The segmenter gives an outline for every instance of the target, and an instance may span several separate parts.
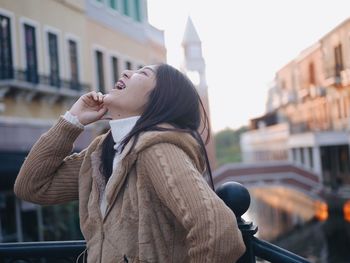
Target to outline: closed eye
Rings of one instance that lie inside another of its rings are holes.
[[[138,73],[143,74],[146,76],[148,76],[148,75],[145,71],[141,71]]]

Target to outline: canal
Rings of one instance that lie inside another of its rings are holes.
[[[252,195],[252,203],[246,215],[243,216],[244,220],[252,221],[259,226],[257,236],[274,244],[306,258],[311,262],[316,263],[350,263],[350,223],[344,219],[342,212],[338,210],[332,210],[326,220],[322,221],[313,218],[306,220],[301,217],[296,209],[295,213],[286,212],[282,209],[274,207],[256,198]]]

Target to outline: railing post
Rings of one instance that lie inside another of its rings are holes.
[[[220,186],[216,191],[218,195],[235,214],[237,219],[238,225],[241,231],[246,247],[246,253],[236,262],[241,263],[252,263],[256,262],[255,257],[258,257],[273,263],[311,263],[306,259],[293,253],[270,243],[259,239],[254,236],[258,229],[253,223],[244,221],[241,217],[248,209],[250,204],[250,196],[248,190],[241,184],[234,182],[227,182]]]
[[[253,225],[253,223],[244,221],[241,217],[248,209],[250,205],[250,195],[248,191],[245,187],[238,183],[234,182],[227,182],[217,188],[216,193],[234,213],[237,219],[239,229],[241,230],[244,241],[246,247],[246,251],[244,255],[236,262],[241,263],[256,263],[253,247],[253,241],[254,235],[258,230],[257,226]]]

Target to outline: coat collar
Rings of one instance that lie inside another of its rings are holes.
[[[118,194],[124,183],[128,173],[135,162],[136,162],[138,154],[144,150],[158,143],[168,143],[176,145],[184,151],[193,161],[200,173],[203,173],[205,169],[205,160],[201,152],[200,146],[195,139],[189,134],[176,131],[148,131],[140,134],[137,142],[132,150],[128,153],[133,143],[134,139],[131,139],[124,149],[120,156],[120,161],[118,167],[113,172],[113,176],[111,176],[109,180],[111,180],[108,184],[105,190],[106,198],[108,204],[105,216],[106,218]],[[94,150],[91,155],[92,167],[92,177],[96,184],[99,191],[99,196],[101,199],[101,190],[106,183],[99,169],[101,164],[100,158],[102,150],[102,143],[110,131],[109,132],[101,136],[101,139]],[[164,128],[175,128],[169,124],[164,123],[157,126]]]

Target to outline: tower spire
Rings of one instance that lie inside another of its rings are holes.
[[[184,34],[182,44],[184,51],[184,71],[191,77],[198,79],[197,88],[200,93],[205,93],[207,88],[205,73],[205,63],[204,59],[202,55],[202,48],[201,41],[191,18],[192,17],[188,17]],[[195,75],[197,77],[192,77]]]
[[[192,20],[189,16],[186,25],[186,27],[182,42],[183,47],[185,45],[187,45],[193,43],[201,43],[201,41],[198,34],[196,29],[195,28]]]

